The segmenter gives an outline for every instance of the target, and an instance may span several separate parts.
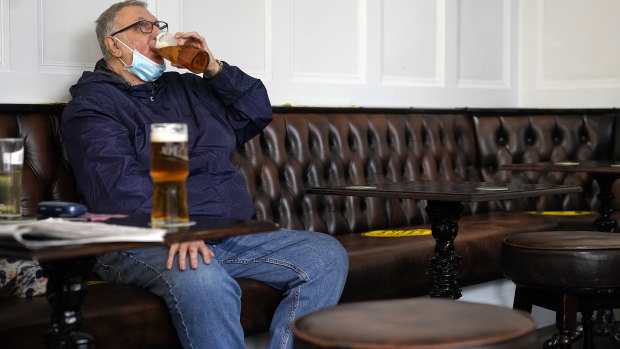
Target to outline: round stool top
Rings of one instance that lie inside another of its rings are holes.
[[[604,232],[582,231],[551,231],[545,232],[524,233],[507,237],[502,244],[501,267],[504,276],[516,282],[530,285],[559,287],[567,289],[579,289],[584,292],[599,292],[602,288],[611,289],[620,288],[620,274],[616,273],[620,262],[620,234]]]
[[[411,348],[440,349],[453,348],[488,348],[524,348],[530,348],[535,341],[536,322],[528,313],[497,306],[434,298],[415,298],[409,299],[348,303],[320,310],[297,319],[292,327],[296,344],[303,348]],[[499,343],[511,343],[504,347]],[[515,343],[528,342],[522,345]]]
[[[510,236],[505,239],[505,243],[514,247],[530,249],[555,250],[620,250],[620,234],[604,232],[582,231],[549,231],[547,232],[541,232],[523,233]]]

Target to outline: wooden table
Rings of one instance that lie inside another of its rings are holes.
[[[193,216],[189,218],[197,224],[187,227],[179,228],[175,231],[168,230],[163,242],[152,243],[140,242],[102,243],[51,247],[35,249],[29,249],[14,241],[0,239],[0,256],[34,260],[39,262],[45,271],[48,280],[46,296],[52,307],[51,328],[44,336],[44,342],[47,348],[94,348],[94,339],[88,334],[80,331],[82,324],[81,306],[85,296],[87,278],[91,274],[96,255],[102,253],[129,249],[162,245],[177,242],[195,240],[211,240],[233,236],[267,231],[278,230],[277,225],[272,222],[251,220],[247,221],[228,219],[222,219],[200,216]],[[110,219],[105,223],[144,227],[148,227],[150,216],[134,216],[120,219]]]
[[[546,162],[527,164],[509,164],[499,166],[499,170],[526,171],[549,172],[568,172],[572,173],[579,172],[589,173],[599,185],[600,191],[598,195],[601,205],[599,211],[600,215],[593,223],[599,231],[608,232],[615,232],[617,227],[617,222],[613,217],[613,212],[612,201],[614,197],[611,187],[613,182],[620,177],[620,162],[602,161],[585,161],[583,162]]]
[[[317,187],[306,190],[306,194],[376,197],[428,200],[425,210],[429,216],[431,223],[431,231],[436,243],[434,256],[429,260],[429,273],[431,277],[431,285],[430,296],[435,297],[445,297],[455,299],[461,298],[461,290],[456,279],[456,270],[460,263],[460,256],[455,254],[454,241],[458,232],[458,220],[464,208],[462,202],[477,202],[495,200],[501,200],[579,192],[583,189],[577,186],[534,184],[499,184],[483,182],[420,181],[410,182],[391,183],[372,185],[359,185],[328,187]]]

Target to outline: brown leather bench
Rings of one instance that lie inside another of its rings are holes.
[[[454,244],[463,264],[458,270],[459,283],[464,286],[502,277],[499,263],[501,244],[504,238],[516,233],[588,226],[595,216],[574,217],[570,219],[542,217],[519,212],[523,210],[596,210],[597,187],[588,176],[543,176],[515,175],[497,170],[498,164],[533,160],[547,161],[565,156],[569,159],[618,159],[617,110],[534,110],[452,109],[448,110],[274,107],[274,120],[263,132],[235,154],[234,160],[246,180],[259,219],[273,220],[285,228],[313,230],[335,235],[349,252],[350,270],[341,302],[419,296],[428,292],[427,264],[435,243],[430,235],[398,238],[369,237],[360,234],[377,229],[428,228],[428,219],[424,211],[424,201],[311,195],[303,193],[310,186],[375,183],[386,181],[437,179],[464,181],[518,181],[532,183],[540,181],[583,185],[583,194],[527,200],[517,200],[467,206],[459,224],[459,234]],[[78,201],[79,197],[64,151],[59,125],[62,104],[46,105],[0,105],[0,137],[23,137],[26,143],[23,206],[24,214],[34,214],[37,202],[48,200]],[[106,284],[89,286],[85,309],[85,326],[98,338],[98,348],[131,347],[148,347],[147,343],[157,343],[163,347],[172,347],[178,344],[173,330],[159,330],[170,321],[163,303],[145,291],[124,286]],[[29,299],[0,299],[0,337],[11,339],[17,348],[39,343],[42,325],[48,321],[45,298]],[[261,283],[249,280],[239,280],[243,290],[242,323],[247,335],[267,331],[271,315],[279,299],[277,291]],[[106,331],[121,331],[113,324],[120,324],[131,332],[109,336]]]

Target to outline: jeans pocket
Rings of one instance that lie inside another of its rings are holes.
[[[96,262],[93,270],[100,278],[108,282],[113,283],[119,283],[121,280],[121,275],[120,270],[113,265],[107,262],[105,256],[97,256]]]

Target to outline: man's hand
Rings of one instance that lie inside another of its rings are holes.
[[[199,258],[198,254],[200,253],[205,264],[210,264],[211,260],[214,256],[214,253],[205,245],[204,241],[189,241],[191,242],[175,243],[171,244],[166,265],[167,269],[171,269],[173,265],[173,259],[178,251],[179,257],[179,270],[186,270],[186,258],[189,251],[190,267],[193,269],[197,269],[199,264]]]
[[[175,37],[178,41],[178,45],[187,45],[196,47],[205,51],[209,54],[210,61],[204,73],[209,77],[214,76],[220,69],[220,67],[207,45],[205,38],[196,32],[175,32]],[[173,66],[179,67],[177,66],[173,64]]]

